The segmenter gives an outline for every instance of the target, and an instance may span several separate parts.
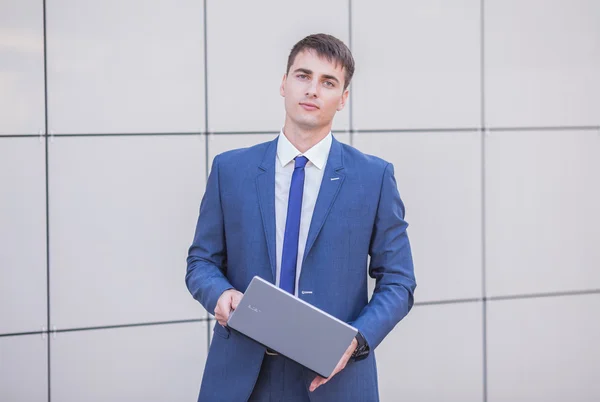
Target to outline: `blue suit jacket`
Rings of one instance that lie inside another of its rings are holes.
[[[404,207],[397,188],[392,165],[379,158],[366,155],[334,138],[311,222],[298,285],[299,298],[356,327],[364,336],[372,350],[367,359],[349,363],[345,369],[311,394],[311,401],[378,401],[377,377],[374,350],[399,321],[410,311],[416,286]],[[233,287],[243,293],[255,274],[274,284],[276,267],[275,198],[275,168],[277,143],[277,139],[253,147],[225,152],[214,159],[201,205],[195,235],[187,260],[186,285],[193,296],[212,314],[222,292]],[[265,352],[263,346],[235,331],[216,325],[206,364],[199,398],[201,402],[229,402],[246,401],[253,390]],[[371,256],[368,274],[377,280],[372,299],[368,300],[367,279],[368,254]],[[315,375],[306,369],[305,380],[307,388]],[[303,289],[313,293],[302,294]]]

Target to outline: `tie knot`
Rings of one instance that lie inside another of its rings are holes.
[[[297,156],[295,159],[295,168],[304,168],[306,165],[308,161],[308,159],[304,156]]]

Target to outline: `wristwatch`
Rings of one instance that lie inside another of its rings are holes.
[[[352,355],[353,360],[355,361],[359,361],[365,359],[368,355],[370,351],[369,345],[363,335],[362,335],[359,330],[356,335],[355,338],[356,339],[358,344],[355,350]]]

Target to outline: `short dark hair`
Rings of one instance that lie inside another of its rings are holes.
[[[350,50],[342,41],[329,34],[320,33],[310,35],[297,42],[293,47],[289,55],[287,65],[286,74],[288,74],[297,54],[305,50],[314,50],[318,56],[327,58],[328,62],[335,62],[336,66],[340,63],[345,70],[344,85],[345,90],[348,86],[354,73],[354,60]]]

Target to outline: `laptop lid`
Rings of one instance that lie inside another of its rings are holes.
[[[357,333],[357,329],[279,288],[256,275],[249,285],[237,308],[228,318],[228,326],[283,355],[310,369],[323,377],[329,377]]]

